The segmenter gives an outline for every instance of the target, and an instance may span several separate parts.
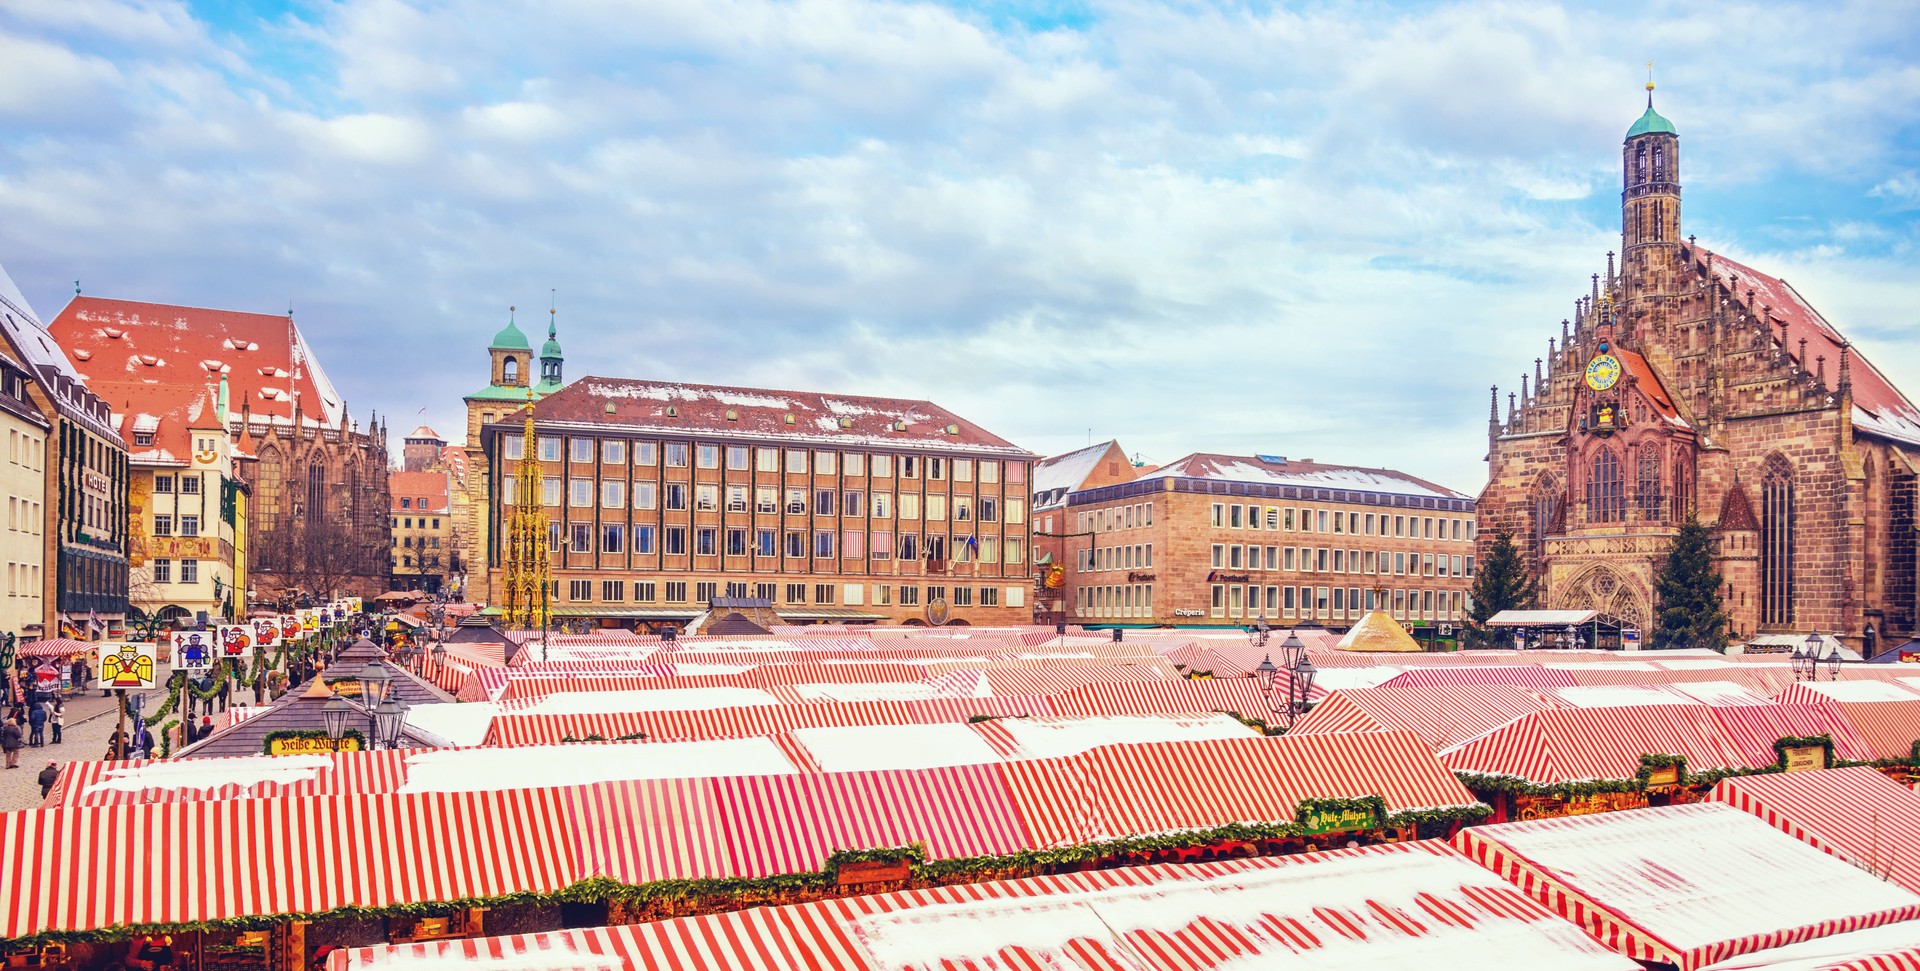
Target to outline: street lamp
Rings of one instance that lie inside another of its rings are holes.
[[[1263,620],[1250,627],[1248,632],[1250,643],[1256,647],[1264,647],[1268,644],[1270,636],[1270,626]]]
[[[1816,680],[1820,658],[1821,636],[1816,632],[1812,632],[1804,639],[1802,647],[1794,651],[1792,657],[1793,669],[1798,680]]]
[[[328,737],[336,744],[345,737],[350,720],[359,714],[367,718],[367,743],[369,750],[381,748],[398,749],[404,730],[409,706],[397,696],[389,696],[390,677],[381,661],[370,662],[360,678],[363,696],[368,704],[358,704],[336,695],[322,706],[322,720]]]
[[[1830,651],[1825,660],[1830,680],[1837,680],[1839,671],[1842,663],[1842,658],[1836,645]]]
[[[1572,650],[1578,649],[1579,645],[1578,640],[1578,630],[1574,625],[1568,624],[1565,629],[1566,635],[1566,645],[1567,649]]]
[[[1288,728],[1293,726],[1298,716],[1305,711],[1317,670],[1306,655],[1306,645],[1291,631],[1281,645],[1282,663],[1289,676],[1284,698],[1284,707],[1276,706],[1275,699],[1276,682],[1281,668],[1274,664],[1269,654],[1253,671],[1259,680],[1270,711],[1283,717]]]

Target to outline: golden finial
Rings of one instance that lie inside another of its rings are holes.
[[[1646,64],[1648,71],[1648,79],[1645,86],[1647,91],[1651,92],[1656,89],[1653,77],[1654,62],[1650,60]]]

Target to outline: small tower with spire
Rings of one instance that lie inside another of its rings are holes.
[[[550,317],[548,334],[540,355],[540,383],[536,390],[542,395],[558,390],[563,385],[563,353],[557,338],[557,308],[550,307]]]
[[[1680,240],[1680,178],[1677,128],[1653,108],[1654,84],[1649,63],[1646,110],[1629,130],[1623,143],[1623,223],[1624,259],[1632,261],[1640,247],[1661,244],[1678,244]]]
[[[489,346],[491,365],[490,385],[501,387],[526,387],[531,384],[532,350],[526,337],[517,327],[515,320],[516,307],[509,307],[509,323],[494,336]]]

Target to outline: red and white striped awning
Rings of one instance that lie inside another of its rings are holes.
[[[1735,706],[1712,709],[1711,717],[1735,751],[1741,764],[1750,768],[1762,767],[1777,761],[1776,742],[1781,739],[1826,735],[1834,739],[1836,760],[1871,761],[1875,758],[1872,747],[1844,718],[1829,708],[1803,705],[1775,704],[1766,706]]]
[[[1394,732],[1248,738],[1106,746],[1073,757],[1004,763],[1002,767],[1037,847],[1072,845],[1139,833],[1210,829],[1238,822],[1291,823],[1301,799],[1382,797],[1390,814],[1420,808],[1470,806],[1478,801],[1435,759],[1431,751],[1412,733]]]
[[[554,789],[448,795],[281,798],[34,810],[0,815],[0,912],[0,939],[53,931],[89,931],[132,925],[193,923],[248,916],[326,912],[349,906],[376,908],[405,903],[497,896],[520,891],[553,892],[582,878],[572,854],[553,834],[566,831],[567,822]]]
[[[1511,685],[1472,685],[1468,686],[1345,689],[1332,691],[1290,730],[1290,735],[1361,731],[1412,731],[1438,751],[1484,734],[1528,714],[1556,706],[1535,691]]]
[[[1426,667],[1409,670],[1384,683],[1380,687],[1398,688],[1485,685],[1508,685],[1543,689],[1573,686],[1579,683],[1570,672],[1562,668],[1548,668],[1535,664],[1492,666],[1472,666],[1463,664],[1451,667]]]
[[[1472,827],[1459,832],[1452,841],[1469,856],[1626,956],[1643,961],[1668,963],[1688,971],[1743,953],[1920,917],[1920,895],[1879,879],[1799,841],[1730,806],[1710,803]]]
[[[1276,702],[1268,698],[1258,678],[1225,678],[1188,680],[1109,682],[1092,683],[1052,696],[1059,714],[1085,717],[1130,714],[1175,714],[1226,711],[1269,722],[1276,720],[1272,710]],[[1280,703],[1284,703],[1287,680],[1283,675],[1275,684]],[[1326,696],[1326,690],[1316,686],[1309,697],[1317,700]]]
[[[1550,709],[1536,712],[1440,753],[1440,761],[1452,770],[1517,778],[1541,786],[1589,780],[1632,780],[1642,767],[1641,755],[1683,755],[1690,771],[1766,766],[1775,760],[1770,747],[1765,758],[1749,764],[1750,755],[1737,748],[1719,728],[1707,706],[1662,705],[1633,707]]]
[[[52,638],[25,642],[17,647],[17,656],[25,658],[66,658],[83,655],[92,655],[98,652],[100,643],[64,638]]]
[[[1700,971],[1920,971],[1920,922],[1901,922],[1809,940],[1741,955],[1706,967]]]
[[[1041,971],[1201,971],[1233,965],[1369,968],[1520,966],[1570,971],[1630,971],[1637,967],[1439,843],[1428,842],[1222,863],[1148,866],[847,898],[610,928],[364,948],[335,955],[329,971],[461,963],[535,971],[588,968],[634,968],[658,971],[748,967],[762,971]]]
[[[501,714],[492,720],[485,743],[493,747],[561,743],[568,738],[584,739],[594,735],[610,740],[644,733],[651,740],[724,738],[776,734],[802,728],[966,722],[976,716],[1054,715],[1053,704],[1046,698],[949,698],[903,701],[841,702],[748,706],[692,711],[665,711],[604,714]]]
[[[1728,778],[1714,788],[1712,798],[1750,813],[1790,835],[1920,894],[1920,857],[1913,852],[1914,839],[1920,832],[1920,795],[1870,767],[1860,766],[1834,769]]]

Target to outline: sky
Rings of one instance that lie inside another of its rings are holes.
[[[570,379],[590,374],[930,399],[1043,456],[1111,438],[1156,465],[1197,450],[1396,468],[1472,494],[1483,486],[1488,387],[1515,387],[1619,240],[1619,140],[1644,107],[1649,60],[1658,107],[1680,130],[1686,231],[1705,245],[1789,280],[1897,383],[1920,395],[1920,0],[1598,3],[873,2],[869,0],[207,0],[0,0],[0,261],[47,320],[74,293],[294,316],[357,417],[379,411],[397,437],[424,422],[459,440],[464,396],[487,383],[486,344],[510,314],[533,336],[556,321]]]

